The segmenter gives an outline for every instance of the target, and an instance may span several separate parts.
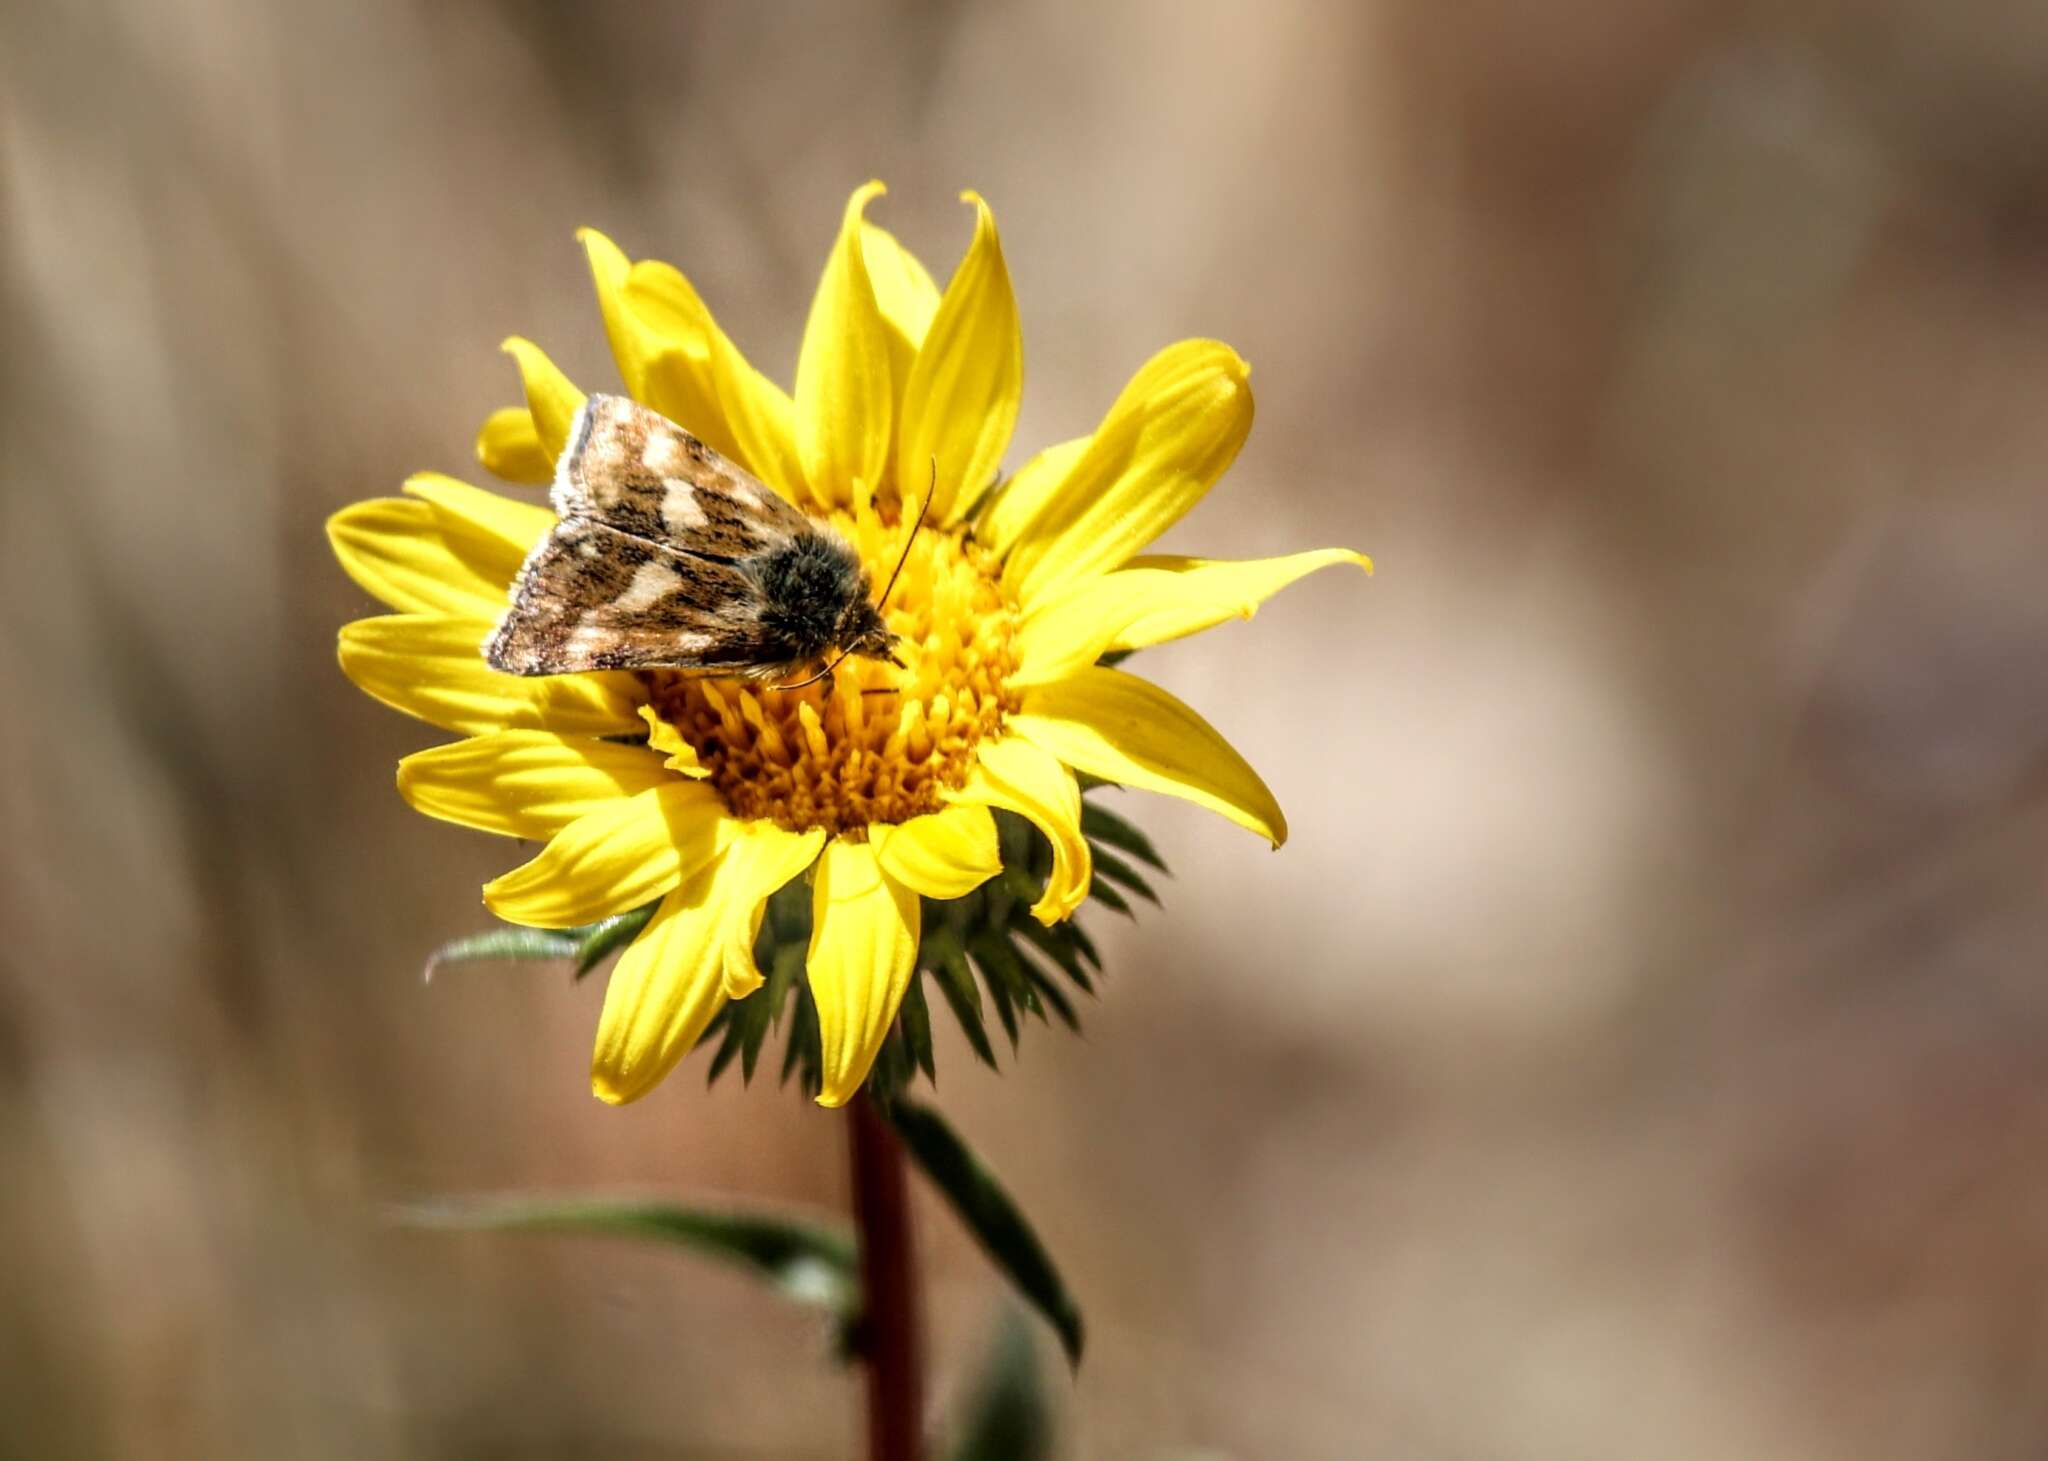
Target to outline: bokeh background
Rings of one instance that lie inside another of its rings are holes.
[[[326,555],[322,518],[427,466],[470,475],[473,428],[517,389],[498,339],[530,333],[589,385],[612,379],[573,227],[681,264],[754,359],[783,379],[845,193],[872,174],[893,185],[875,214],[946,274],[970,233],[962,186],[994,202],[1024,313],[1029,391],[1016,452],[1088,429],[1138,362],[1177,336],[1219,335],[1254,362],[1260,421],[1236,469],[1168,546],[1241,556],[1344,543],[1375,554],[1378,577],[1321,575],[1242,624],[1144,658],[1262,766],[1294,823],[1282,854],[1189,807],[1127,798],[1177,866],[1163,916],[1093,919],[1115,973],[1080,1042],[1036,1029],[1001,1079],[943,1038],[941,1100],[1030,1208],[1089,1312],[1092,1353],[1075,1383],[1051,1365],[1070,1457],[2036,1458],[2048,1433],[2048,9],[2020,0],[1646,0],[792,5],[8,0],[0,24],[0,1454],[28,1457],[847,1457],[859,1449],[859,1399],[812,1318],[702,1263],[602,1242],[395,1233],[382,1210],[417,1194],[604,1185],[844,1204],[841,1123],[766,1085],[703,1092],[699,1065],[623,1112],[586,1095],[598,986],[531,969],[469,970],[422,985],[422,952],[485,921],[475,891],[508,850],[408,813],[391,790],[392,761],[437,737],[357,695],[333,666],[335,626],[369,607]],[[967,1380],[1003,1289],[943,1209],[922,1204],[938,1401]]]

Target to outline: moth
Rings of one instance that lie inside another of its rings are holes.
[[[864,655],[902,665],[857,553],[839,534],[805,516],[763,483],[657,412],[622,396],[594,394],[575,416],[549,497],[560,520],[528,556],[513,584],[510,606],[483,648],[491,667],[520,676],[663,667],[690,673],[780,682],[829,660],[809,678],[771,687],[791,689],[826,679],[845,656]]]

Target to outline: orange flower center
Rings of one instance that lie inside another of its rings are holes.
[[[943,791],[963,785],[974,763],[975,749],[1019,703],[1006,682],[1015,669],[1016,613],[999,586],[1000,563],[961,533],[927,526],[916,535],[884,613],[906,668],[860,656],[839,664],[830,696],[823,683],[788,692],[737,679],[710,679],[661,670],[643,672],[655,715],[691,750],[734,817],[771,820],[783,828],[860,835],[870,823],[896,823],[941,809]],[[909,523],[883,521],[872,512],[834,512],[823,520],[857,549],[878,594],[901,556]]]

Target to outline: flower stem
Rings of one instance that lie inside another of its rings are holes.
[[[904,1155],[896,1134],[864,1092],[849,1105],[853,1198],[858,1231],[864,1309],[860,1332],[860,1352],[868,1372],[869,1461],[919,1461],[921,1453],[922,1371],[917,1285]]]

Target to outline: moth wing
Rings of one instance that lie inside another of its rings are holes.
[[[761,591],[748,573],[730,564],[675,551],[590,518],[572,517],[558,523],[530,555],[514,586],[512,604],[483,648],[486,661],[495,669],[520,675],[663,667],[733,674],[769,674],[783,667],[791,655],[761,623]]]
[[[766,485],[658,413],[624,396],[590,395],[575,418],[550,496],[561,519],[588,518],[648,543],[665,544],[697,556],[736,560],[765,553],[811,527],[807,519]]]

